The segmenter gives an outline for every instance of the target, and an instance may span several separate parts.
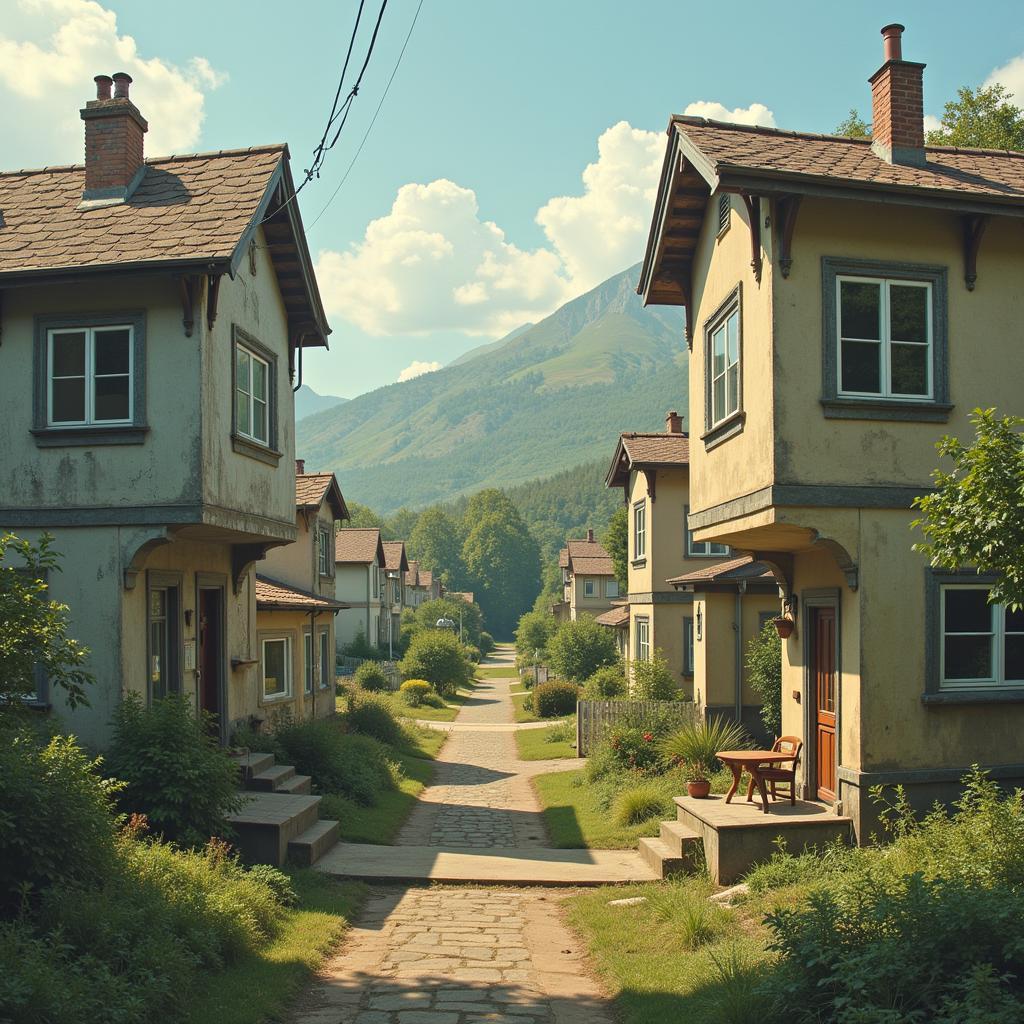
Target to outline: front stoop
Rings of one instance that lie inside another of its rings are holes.
[[[640,838],[638,845],[638,850],[645,863],[662,879],[675,875],[693,872],[699,862],[702,843],[701,838],[696,832],[677,821],[661,822],[659,838]]]
[[[296,863],[303,867],[309,867],[316,863],[324,853],[337,844],[340,830],[339,822],[320,818],[316,823],[293,839],[288,844],[288,856]]]

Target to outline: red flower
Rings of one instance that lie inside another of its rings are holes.
[[[643,740],[646,742],[652,742],[654,738],[653,733],[649,732],[645,732],[643,735]]]

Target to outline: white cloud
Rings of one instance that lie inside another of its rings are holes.
[[[763,104],[756,102],[745,108],[736,108],[730,110],[718,102],[704,100],[691,103],[683,110],[685,115],[697,116],[715,120],[768,127],[776,127],[774,113]]]
[[[942,123],[939,117],[930,114],[926,114],[923,119],[924,129],[926,133],[940,129],[942,127]]]
[[[985,80],[983,87],[989,87],[997,83],[1004,86],[1010,94],[1010,99],[1015,105],[1024,106],[1024,53],[1013,58],[1003,65],[994,69]]]
[[[182,68],[157,57],[143,57],[133,36],[119,34],[116,13],[91,0],[18,0],[0,26],[0,133],[5,137],[6,163],[14,152],[19,154],[18,165],[82,161],[84,131],[77,111],[94,95],[93,75],[124,71],[133,77],[131,97],[150,124],[145,143],[147,155],[160,155],[194,149],[202,125],[205,93],[223,83],[227,77],[199,55]]]
[[[439,370],[443,365],[437,361],[428,362],[424,361],[413,361],[409,366],[402,370],[397,378],[398,382],[403,382],[425,374]]]

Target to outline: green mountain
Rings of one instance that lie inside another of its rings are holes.
[[[304,383],[295,393],[295,417],[296,421],[315,413],[320,412],[346,402],[348,399],[339,396],[327,395],[321,395]]]
[[[383,387],[298,422],[297,448],[312,469],[336,472],[346,496],[386,513],[402,506],[419,507],[493,486],[508,488],[592,461],[610,460],[619,431],[661,429],[667,408],[687,409],[687,355],[680,309],[644,309],[634,290],[639,270],[635,266],[566,304],[536,325],[513,332],[499,344],[482,346],[472,358],[408,381]]]

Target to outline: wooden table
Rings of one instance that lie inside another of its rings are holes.
[[[756,785],[761,796],[764,813],[769,813],[769,805],[766,784],[760,773],[760,768],[776,764],[790,762],[796,762],[797,754],[768,750],[736,750],[734,751],[720,751],[716,755],[721,762],[729,767],[733,776],[733,783],[726,797],[726,803],[730,803],[740,784],[742,773],[745,769],[752,779],[748,789],[747,800],[751,803],[754,784]]]

